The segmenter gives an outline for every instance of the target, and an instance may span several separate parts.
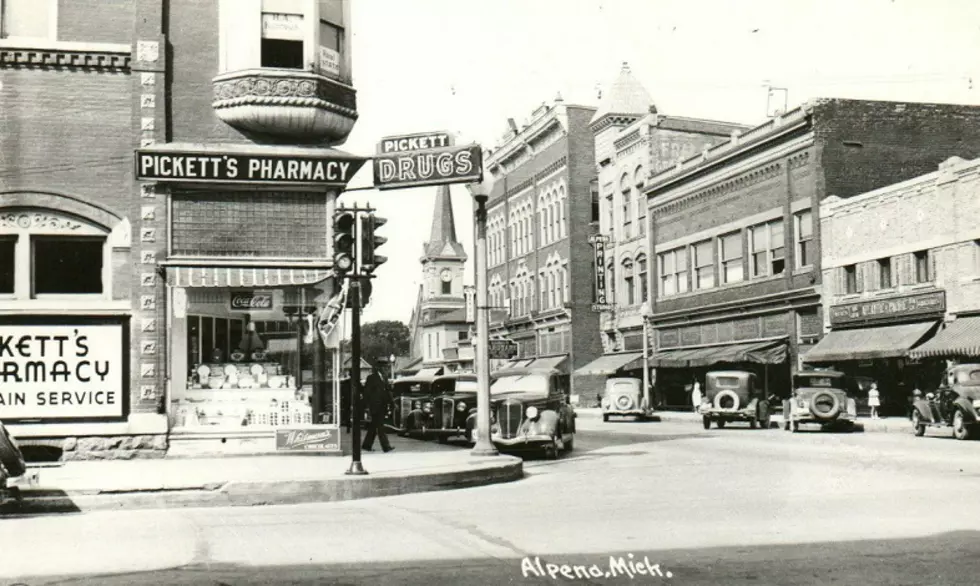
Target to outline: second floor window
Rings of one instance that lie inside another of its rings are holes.
[[[14,269],[15,263],[16,237],[10,237],[0,236],[0,295],[14,293],[14,286],[15,274]]]
[[[614,212],[613,195],[611,194],[606,197],[607,223],[607,228],[606,232],[611,235],[614,233],[614,228],[615,224],[614,217]]]
[[[0,38],[13,38],[56,39],[56,20],[57,2],[53,0],[2,0],[0,14]]]
[[[882,258],[877,261],[879,269],[879,289],[887,289],[893,287],[891,264],[891,258]]]
[[[929,267],[929,250],[914,252],[915,274],[915,283],[926,283],[931,281],[931,277]]]
[[[271,12],[262,12],[261,67],[304,69],[304,26],[302,14],[294,14]]]
[[[648,300],[647,265],[647,257],[642,254],[637,257],[636,264],[638,273],[640,297],[638,301],[642,303]]]
[[[749,239],[751,258],[751,274],[752,278],[778,275],[783,273],[785,268],[784,232],[782,219],[751,227],[749,233]]]
[[[796,227],[796,268],[801,268],[811,266],[814,260],[814,244],[812,220],[812,214],[809,210],[796,215],[795,221]]]
[[[743,267],[743,262],[742,241],[740,231],[719,237],[719,252],[721,263],[721,281],[724,283],[734,283],[742,281],[744,276]]]
[[[626,259],[623,263],[623,272],[625,289],[624,294],[624,303],[628,306],[635,304],[635,285],[633,272],[634,266],[632,260]]]
[[[856,265],[848,265],[843,267],[844,277],[845,293],[850,294],[854,294],[859,292],[857,274],[857,269]]]
[[[660,288],[659,293],[660,296],[667,296],[688,291],[687,258],[685,248],[679,248],[659,255],[658,256]]]
[[[713,287],[715,284],[714,272],[715,272],[713,248],[711,239],[692,245],[692,263],[694,270],[694,289],[705,289]]]

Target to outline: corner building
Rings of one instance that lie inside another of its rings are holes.
[[[592,246],[587,242],[595,212],[590,182],[594,174],[594,152],[589,122],[596,109],[566,104],[559,98],[554,103],[541,105],[521,127],[509,119],[509,127],[496,148],[486,154],[484,165],[495,181],[487,204],[488,272],[489,306],[507,313],[491,313],[490,337],[509,339],[517,343],[518,357],[510,365],[554,367],[569,375],[572,401],[578,400],[578,377],[570,374],[602,353],[597,336],[597,315],[590,311],[593,295]]]
[[[844,199],[929,172],[950,156],[975,157],[980,147],[980,108],[956,105],[820,99],[779,116],[652,177],[645,191],[649,208],[651,253],[655,259],[652,366],[658,367],[656,390],[662,404],[690,409],[689,385],[710,369],[741,368],[757,372],[771,394],[786,398],[791,390],[791,373],[802,367],[802,356],[823,337],[823,271],[821,263],[820,202],[830,194]]]
[[[157,457],[167,453],[276,451],[277,428],[336,423],[335,399],[326,387],[329,358],[312,331],[317,307],[331,288],[330,220],[335,198],[364,160],[333,148],[345,140],[357,118],[349,48],[350,18],[347,0],[142,0],[122,3],[91,0],[8,0],[3,3],[0,49],[0,169],[0,340],[26,340],[23,351],[0,353],[0,416],[23,444],[44,446],[50,457],[59,459]]]

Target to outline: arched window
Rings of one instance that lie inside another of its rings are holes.
[[[645,254],[641,253],[637,256],[636,262],[639,282],[640,297],[638,302],[642,303],[648,301],[648,291],[647,258]]]
[[[624,174],[621,181],[622,212],[623,232],[623,239],[630,239],[632,236],[632,219],[633,221],[632,205],[633,205],[631,196],[632,188],[632,183],[628,175]]]
[[[552,242],[558,239],[557,227],[558,225],[558,207],[557,202],[553,201],[551,205],[552,213],[551,236]]]
[[[611,257],[608,261],[606,278],[607,300],[610,303],[616,303],[616,274],[614,261]]]
[[[569,284],[567,263],[562,268],[564,286],[563,295],[563,299],[566,303],[570,301],[569,290]]]
[[[634,305],[635,301],[634,275],[633,272],[634,269],[633,260],[629,258],[625,258],[622,262],[624,287],[624,301],[625,305],[630,306]]]
[[[557,301],[557,305],[560,306],[563,304],[564,299],[565,281],[565,277],[564,270],[560,268],[556,268],[557,282],[556,293]]]
[[[555,282],[555,274],[553,269],[549,270],[548,280],[549,302],[549,307],[552,308],[556,307]]]

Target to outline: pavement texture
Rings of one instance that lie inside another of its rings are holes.
[[[511,456],[474,457],[468,450],[432,444],[418,451],[419,442],[392,437],[395,452],[363,452],[361,461],[366,475],[349,475],[351,457],[296,454],[235,457],[187,458],[117,461],[72,461],[54,465],[32,465],[24,476],[9,480],[7,485],[20,490],[21,500],[7,499],[0,506],[0,512],[30,513],[208,506],[246,506],[339,501],[468,487],[517,480],[523,476],[521,459]]]

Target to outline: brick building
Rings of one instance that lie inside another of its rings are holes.
[[[599,325],[604,354],[595,361],[580,368],[579,373],[596,377],[593,384],[598,392],[607,376],[620,375],[642,378],[643,323],[642,306],[649,299],[648,274],[651,267],[648,254],[646,201],[642,194],[647,177],[730,137],[733,132],[746,130],[746,126],[728,123],[659,114],[649,94],[624,63],[617,77],[605,93],[590,123],[595,143],[599,204],[598,233],[609,237],[604,246],[606,299],[613,309],[600,313]]]
[[[569,374],[602,353],[597,335],[597,315],[591,312],[593,275],[591,249],[588,240],[590,224],[596,220],[590,185],[594,172],[594,151],[589,123],[595,108],[565,104],[560,98],[550,105],[545,104],[535,110],[526,124],[519,128],[512,119],[501,143],[484,157],[486,170],[495,180],[488,202],[488,271],[489,305],[508,312],[502,320],[491,314],[490,337],[508,338],[518,344],[518,359],[514,364],[555,367]],[[577,377],[570,376],[573,399],[578,392]]]
[[[955,105],[820,99],[799,107],[651,177],[645,191],[649,204],[651,254],[657,266],[651,285],[654,299],[652,363],[657,367],[657,393],[666,404],[691,406],[684,388],[710,368],[739,366],[757,371],[772,394],[787,396],[791,372],[801,366],[804,353],[823,336],[820,200],[832,194],[844,199],[929,172],[950,156],[976,157],[980,150],[980,108]]]
[[[332,268],[329,231],[334,199],[364,160],[331,148],[345,140],[357,117],[352,81],[347,0],[141,0],[130,2],[95,0],[4,0],[0,54],[0,340],[26,340],[23,351],[0,354],[0,416],[22,443],[45,445],[61,458],[159,456],[181,444],[223,449],[276,449],[276,428],[332,419],[331,399],[321,391],[310,406],[311,383],[322,382],[327,356],[312,343],[313,314]]]
[[[845,199],[831,195],[820,202],[820,220],[824,325],[829,333],[802,357],[806,363],[834,368],[879,384],[882,398],[882,412],[904,415],[912,389],[935,390],[947,360],[976,360],[980,355],[980,227],[974,219],[980,214],[980,161],[953,157],[939,164],[937,171]]]

